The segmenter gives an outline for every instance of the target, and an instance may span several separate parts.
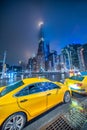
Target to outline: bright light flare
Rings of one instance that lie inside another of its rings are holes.
[[[76,101],[77,100],[72,100],[71,107],[79,110],[83,111],[83,107],[81,106],[80,102]]]
[[[44,24],[43,21],[40,21],[38,25],[39,27]]]
[[[78,106],[79,105],[77,101],[72,101],[72,106]]]

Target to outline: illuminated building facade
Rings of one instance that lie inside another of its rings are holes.
[[[83,60],[84,70],[87,70],[87,43],[82,46],[83,48]]]
[[[79,60],[80,70],[83,71],[87,70],[87,43],[85,44],[83,44],[79,49],[78,47],[78,52]]]
[[[78,48],[82,45],[80,44],[71,44],[67,45],[64,49],[63,47],[61,54],[62,52],[63,57],[63,61],[66,66],[66,68],[70,69],[75,68],[80,68],[79,61]]]
[[[37,69],[37,62],[36,57],[32,57],[31,58],[30,57],[28,61],[27,68],[31,71],[36,71]]]
[[[48,70],[51,71],[56,71],[57,69],[57,51],[53,50],[54,51],[51,51],[48,57],[49,61],[48,59]]]

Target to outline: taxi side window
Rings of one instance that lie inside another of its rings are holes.
[[[36,83],[34,87],[32,86],[29,87],[29,94],[38,93],[39,92],[43,92],[44,90],[41,83]]]
[[[40,88],[44,91],[55,89],[61,88],[60,87],[53,83],[49,82],[41,82],[43,83],[38,83],[39,88]]]
[[[53,83],[48,83],[48,86],[49,90],[56,89],[60,88],[60,87]]]
[[[55,84],[48,82],[40,82],[42,83],[38,83],[27,86],[21,90],[17,93],[14,95],[17,97],[21,96],[25,96],[31,94],[37,93],[49,90],[56,89],[59,87]]]
[[[21,90],[16,94],[15,95],[16,97],[29,95],[30,94],[39,93],[37,92],[42,92],[43,90],[42,86],[38,86],[37,84],[33,84],[28,86],[27,86]]]
[[[25,96],[29,94],[29,87],[28,86],[26,87],[21,90],[16,94],[14,95],[17,97],[21,96]]]
[[[44,83],[39,83],[38,82],[37,87],[39,87],[40,91],[44,91]]]

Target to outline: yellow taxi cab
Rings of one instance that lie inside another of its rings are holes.
[[[50,108],[51,108],[57,104],[61,102],[65,102],[66,103],[70,101],[71,99],[71,92],[69,88],[63,84],[58,82],[53,82],[47,79],[43,78],[28,78],[16,82],[10,85],[5,87],[1,87],[0,90],[0,122],[1,130],[20,130],[24,127],[25,123],[38,115],[39,115],[44,112]]]
[[[83,76],[79,75],[77,76],[73,76],[66,79],[65,80],[64,84],[68,86],[72,91],[73,92],[75,92],[81,94],[87,94],[87,76]]]

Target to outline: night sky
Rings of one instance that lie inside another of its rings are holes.
[[[44,23],[44,27],[46,39],[50,42],[50,49],[53,50],[57,50],[59,54],[60,53],[60,49],[64,47],[66,45],[72,43],[79,43],[84,44],[82,43],[87,43],[87,4],[86,0],[16,0],[10,0],[12,1],[6,0],[0,0],[0,59],[2,59],[4,51],[6,50],[7,52],[7,57],[6,62],[13,65],[13,64],[17,64],[19,60],[26,62],[27,62],[29,57],[37,53],[38,43],[38,37],[39,29],[38,25],[39,21],[43,21]]]

